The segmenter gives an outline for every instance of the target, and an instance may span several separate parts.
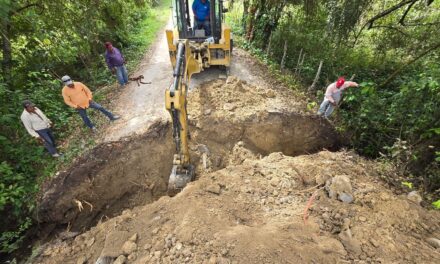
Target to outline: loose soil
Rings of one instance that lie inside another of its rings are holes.
[[[42,228],[42,240],[47,242],[35,247],[29,263],[220,263],[440,263],[440,212],[426,210],[416,202],[407,199],[406,195],[397,195],[379,179],[387,174],[378,164],[342,149],[344,142],[329,122],[307,111],[304,96],[287,89],[270,76],[267,69],[241,50],[235,50],[231,72],[237,76],[221,80],[215,70],[196,75],[188,99],[191,137],[190,148],[192,163],[196,165],[197,179],[174,197],[167,197],[166,188],[175,147],[172,139],[171,126],[163,106],[163,92],[170,79],[164,76],[167,55],[153,52],[149,63],[138,72],[153,79],[160,86],[136,87],[132,84],[121,92],[116,108],[124,117],[110,128],[97,147],[76,161],[68,170],[64,171],[45,184],[39,204],[38,219]],[[156,42],[156,49],[167,50]]]
[[[402,196],[397,196],[379,180],[383,171],[378,165],[347,151],[332,152],[321,149],[327,148],[336,150],[340,145],[339,138],[329,123],[312,115],[298,114],[288,104],[277,108],[277,95],[270,90],[263,90],[231,76],[227,81],[210,81],[191,94],[188,109],[191,114],[191,149],[193,161],[197,166],[197,180],[191,183],[180,193],[172,198],[165,195],[165,187],[174,148],[168,123],[156,123],[147,134],[137,138],[102,145],[57,178],[50,185],[61,189],[50,192],[51,197],[44,208],[45,220],[56,224],[70,222],[71,229],[59,234],[58,238],[42,246],[36,252],[33,263],[437,263],[440,259],[440,253],[428,239],[440,237],[439,212],[429,211]],[[349,204],[328,196],[333,190],[329,185],[335,178],[347,178],[353,202]],[[75,200],[81,201],[84,207],[80,212]],[[92,228],[83,234],[75,232],[87,227]],[[119,215],[109,219],[101,215]]]

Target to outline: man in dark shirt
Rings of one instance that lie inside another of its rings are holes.
[[[113,74],[117,73],[116,74],[118,81],[121,86],[122,87],[128,83],[128,75],[127,70],[125,64],[126,63],[124,58],[122,54],[117,48],[113,47],[113,46],[111,42],[106,42],[105,45],[106,49],[105,56],[106,62],[109,68]]]
[[[210,4],[209,0],[194,0],[192,7],[195,20],[195,29],[199,29],[203,28],[205,30],[205,34],[206,36],[210,36],[211,35],[210,24]]]

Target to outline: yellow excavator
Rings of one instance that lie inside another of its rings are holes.
[[[193,9],[189,7],[189,0],[173,0],[173,20],[175,27],[173,30],[166,30],[166,34],[170,58],[173,68],[173,82],[169,88],[165,93],[165,105],[171,116],[173,128],[173,136],[176,146],[176,152],[174,156],[172,170],[169,178],[168,189],[168,193],[172,195],[176,194],[187,185],[190,181],[194,180],[195,174],[195,168],[190,159],[188,142],[190,138],[190,134],[188,125],[187,104],[187,98],[191,76],[201,72],[205,69],[215,65],[224,67],[228,70],[231,62],[232,44],[231,29],[223,23],[224,17],[224,13],[228,11],[223,7],[223,1],[219,0],[193,0],[198,1],[205,5],[209,5],[209,14],[202,25],[193,14]]]

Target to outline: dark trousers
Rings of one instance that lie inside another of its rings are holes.
[[[113,114],[97,103],[93,101],[91,101],[89,105],[89,108],[92,108],[100,111],[105,115],[111,120],[115,119],[114,118]],[[91,121],[87,115],[87,109],[77,109],[78,112],[84,122],[89,128],[93,128],[94,126],[94,125]]]
[[[53,155],[57,153],[55,141],[53,134],[50,128],[45,128],[47,129],[37,130],[36,132],[44,141],[44,145],[45,147],[51,155]]]

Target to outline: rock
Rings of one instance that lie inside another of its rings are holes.
[[[96,264],[111,264],[113,263],[113,259],[115,258],[108,256],[102,256],[100,257],[99,257],[95,263]]]
[[[231,103],[225,103],[223,106],[223,108],[224,110],[231,111],[235,109],[236,107],[237,106]]]
[[[162,251],[155,251],[154,254],[154,258],[155,256],[158,260],[162,255]]]
[[[145,244],[143,248],[148,251],[152,248],[152,245],[147,243],[148,244]]]
[[[177,251],[178,250],[181,250],[183,246],[182,243],[178,242],[175,247]]]
[[[137,256],[136,252],[135,252],[131,254],[127,257],[127,261],[128,260],[131,262],[135,260],[136,260]]]
[[[214,183],[210,185],[204,189],[208,192],[219,195],[221,192],[221,188],[219,184],[215,183]]]
[[[437,249],[440,248],[440,240],[435,238],[432,238],[432,237],[425,240],[433,247]]]
[[[84,256],[80,256],[82,257],[79,257],[76,263],[79,264],[83,264],[87,263],[87,258]]]
[[[316,238],[316,242],[318,243],[318,247],[322,250],[323,253],[327,254],[336,253],[343,256],[347,255],[347,253],[342,244],[337,240],[333,238],[323,237],[325,236],[320,236]]]
[[[363,222],[367,221],[367,218],[362,216],[360,216],[358,217],[359,221]]]
[[[192,253],[189,249],[184,249],[186,250],[183,250],[182,254],[186,257],[190,257]]]
[[[114,259],[118,257],[119,256],[124,254],[122,248],[125,242],[124,241],[128,240],[128,239],[130,235],[127,231],[112,231],[107,234],[105,240],[104,247],[101,253],[101,256],[108,256],[113,258]]]
[[[128,255],[134,252],[137,248],[137,244],[132,241],[128,240],[129,241],[126,241],[122,247],[122,252],[123,250],[124,254]]]
[[[219,257],[216,259],[216,263],[219,264],[230,264],[230,263],[229,259],[223,257]]]
[[[422,201],[422,197],[419,195],[417,191],[413,191],[409,193],[408,192],[407,199],[419,205]]]
[[[352,237],[351,230],[349,229],[346,230],[341,232],[338,236],[340,239],[346,250],[355,256],[359,256],[362,252],[361,244],[360,241]]]
[[[95,242],[95,238],[93,237],[91,238],[88,240],[87,239],[86,245],[87,247],[91,247],[94,243]]]
[[[390,195],[386,193],[381,193],[380,196],[381,200],[386,201],[390,200]]]
[[[354,199],[352,195],[350,194],[345,193],[341,193],[340,195],[339,193],[338,199],[343,202],[346,203],[352,203]]]
[[[113,263],[114,264],[123,264],[125,263],[127,259],[124,255],[120,255]]]
[[[210,115],[212,111],[211,109],[207,109],[204,111],[204,115]]]
[[[376,248],[380,246],[380,245],[375,239],[371,238],[370,237],[370,242],[375,248],[376,246]]]
[[[273,98],[277,96],[276,95],[275,91],[271,90],[269,90],[266,92],[266,96],[269,98]]]
[[[134,235],[129,238],[129,241],[135,242],[135,244],[138,238],[138,234],[136,232]]]
[[[325,187],[328,193],[330,198],[335,199],[341,199],[339,200],[344,201],[348,202],[353,200],[352,190],[352,186],[351,185],[350,180],[347,176],[339,175],[334,177],[326,182],[326,187]]]
[[[270,184],[274,187],[278,186],[278,185],[280,181],[277,177],[275,177],[270,180]]]

